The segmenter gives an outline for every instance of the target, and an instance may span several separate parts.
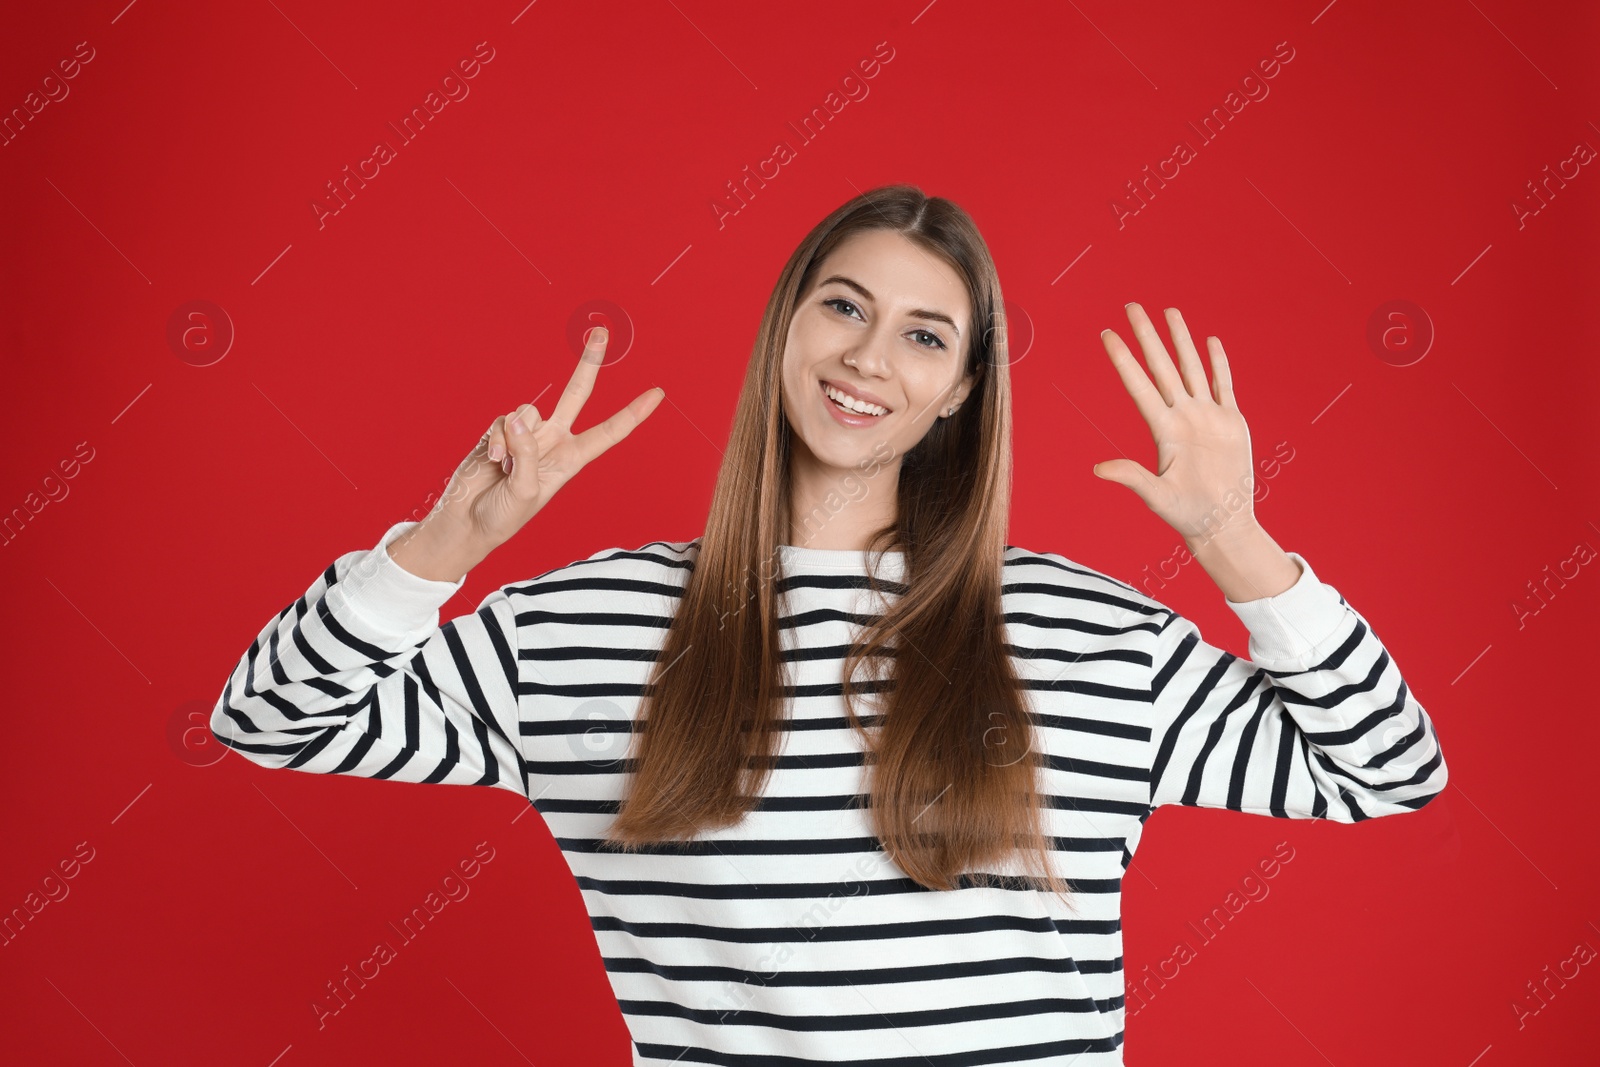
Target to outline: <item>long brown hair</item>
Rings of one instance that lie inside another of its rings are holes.
[[[951,417],[940,418],[900,460],[896,520],[870,538],[868,585],[876,593],[884,588],[874,573],[886,549],[905,553],[900,598],[857,636],[844,663],[843,692],[852,726],[863,734],[871,778],[869,819],[882,848],[913,880],[932,890],[989,882],[975,869],[1026,853],[1038,877],[1032,885],[1068,899],[1068,885],[1052,869],[1041,813],[1031,719],[1007,646],[1000,589],[1011,491],[1011,405],[1003,303],[995,265],[973,221],[960,206],[905,184],[869,190],[845,203],[816,225],[791,255],[771,294],[755,342],[697,556],[651,677],[630,744],[632,782],[607,841],[623,850],[690,838],[705,828],[739,823],[765,787],[782,730],[786,668],[779,639],[780,546],[790,537],[790,428],[782,406],[781,364],[792,316],[828,254],[853,234],[878,228],[897,232],[950,265],[965,283],[973,311],[964,371],[977,374],[971,393]],[[880,692],[888,701],[871,733],[855,710],[856,698]],[[854,681],[859,665],[891,660],[890,677]]]

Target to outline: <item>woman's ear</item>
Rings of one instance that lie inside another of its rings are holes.
[[[947,417],[953,414],[970,395],[982,370],[981,365],[977,372],[970,373],[958,383],[952,392],[951,396],[941,414]]]

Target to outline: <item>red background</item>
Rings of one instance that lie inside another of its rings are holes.
[[[465,2],[430,4],[116,1],[14,8],[0,39],[0,108],[18,107],[85,40],[95,57],[0,150],[4,226],[4,538],[9,696],[0,910],[19,908],[84,841],[93,857],[0,951],[0,1003],[11,1062],[77,1064],[628,1063],[628,1042],[570,874],[540,821],[504,793],[267,772],[180,734],[203,718],[255,633],[329,564],[425,506],[495,415],[558,396],[573,363],[573,315],[590,300],[617,304],[636,339],[604,372],[580,429],[658,383],[668,397],[635,434],[587,469],[515,540],[475,570],[445,616],[468,613],[490,590],[603,549],[698,535],[758,320],[782,263],[813,222],[859,190],[906,180],[969,209],[995,252],[1008,302],[1036,331],[1016,366],[1014,545],[1060,553],[1135,582],[1181,542],[1126,489],[1092,476],[1092,464],[1124,454],[1153,464],[1151,439],[1095,336],[1108,325],[1131,341],[1122,304],[1181,308],[1194,332],[1224,339],[1258,458],[1292,449],[1256,508],[1263,524],[1373,622],[1436,722],[1451,771],[1448,790],[1422,812],[1350,826],[1168,807],[1155,816],[1126,883],[1126,970],[1132,984],[1284,841],[1296,851],[1269,887],[1127,1022],[1129,1063],[1542,1065],[1591,1062],[1600,1011],[1600,959],[1536,1000],[1528,990],[1584,945],[1600,950],[1591,664],[1600,576],[1565,560],[1600,548],[1594,421],[1600,163],[1587,165],[1518,226],[1526,184],[1600,138],[1593,5],[1469,3],[978,4]],[[310,1005],[482,841],[495,851],[470,889],[320,1030]],[[311,203],[483,41],[495,51],[469,88],[320,228]],[[1203,571],[1191,565],[1152,591],[1237,653],[1247,636]],[[168,319],[192,299],[222,307],[237,335],[219,362],[168,342]],[[1421,361],[1367,342],[1374,310],[1397,298],[1421,307],[1437,335]],[[1295,55],[1209,145],[1190,130],[1282,41]],[[810,144],[790,130],[883,42],[894,55]],[[1198,155],[1120,227],[1110,203],[1182,138]],[[720,228],[713,203],[782,138],[797,155]]]

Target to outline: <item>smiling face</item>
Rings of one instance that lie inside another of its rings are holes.
[[[784,411],[793,432],[796,476],[841,475],[865,461],[883,460],[883,442],[892,450],[892,466],[923,437],[947,408],[967,400],[975,378],[962,373],[972,325],[971,301],[959,274],[940,257],[892,230],[875,229],[857,233],[840,244],[816,270],[817,284],[800,296],[788,332],[782,367]],[[827,395],[832,391],[857,398],[859,411],[846,410]]]

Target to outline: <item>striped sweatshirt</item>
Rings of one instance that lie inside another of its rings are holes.
[[[1005,547],[1003,603],[1008,646],[1030,705],[1051,861],[1073,889],[1075,912],[1025,879],[964,880],[956,891],[926,890],[887,857],[866,821],[866,761],[842,702],[843,661],[853,634],[885,606],[866,585],[866,552],[780,547],[788,703],[778,762],[757,805],[739,825],[630,855],[598,847],[625,791],[627,742],[644,686],[699,550],[699,540],[610,549],[488,594],[476,611],[439,624],[439,610],[462,584],[421,579],[395,564],[385,547],[413,523],[393,525],[374,548],[341,555],[263,628],[232,672],[210,718],[217,739],[261,767],[506,789],[528,800],[549,828],[580,888],[604,966],[631,1036],[635,1065],[955,1067],[984,1064],[1090,1067],[1121,1065],[1125,1015],[1120,888],[1147,818],[1165,803],[1346,823],[1419,809],[1444,788],[1447,773],[1434,727],[1370,625],[1295,552],[1300,578],[1280,595],[1229,605],[1249,630],[1247,660],[1204,642],[1195,624],[1130,585],[1057,554]],[[883,597],[903,595],[904,555],[882,556]]]

